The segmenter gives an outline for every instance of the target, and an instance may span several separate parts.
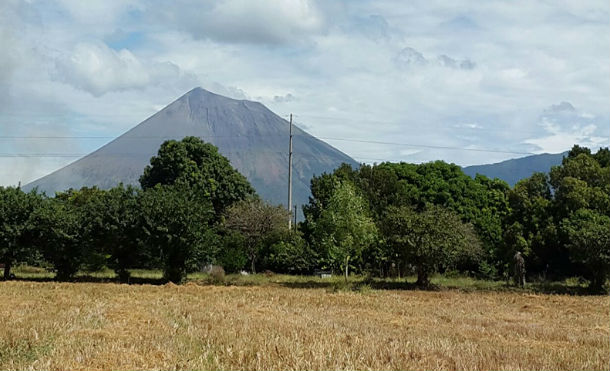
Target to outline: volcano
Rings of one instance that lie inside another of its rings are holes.
[[[195,136],[218,147],[221,154],[228,158],[233,166],[246,177],[262,198],[274,204],[287,204],[289,123],[258,102],[233,99],[212,93],[201,88],[195,88],[124,134],[88,155],[23,187],[26,191],[35,188],[50,195],[71,188],[78,189],[84,186],[96,186],[102,189],[108,189],[121,183],[137,185],[144,168],[165,140],[172,139],[179,140],[187,136]],[[332,171],[342,163],[358,166],[357,162],[345,154],[293,125],[293,204],[300,205],[307,203],[310,192],[309,184],[312,176]]]

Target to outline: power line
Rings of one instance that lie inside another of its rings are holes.
[[[124,157],[152,156],[150,153],[118,153],[106,154],[84,153],[13,153],[0,153],[0,158],[43,158],[47,157],[52,158],[74,158],[87,156],[92,157],[101,157],[105,158]],[[276,151],[254,150],[242,150],[244,151],[223,152],[224,155],[247,153],[262,153],[285,154],[287,153],[284,151]]]
[[[173,139],[181,137],[179,136],[174,136],[170,135],[166,136],[126,136],[122,136],[0,136],[0,139],[117,139],[121,137],[121,139],[131,139],[135,140],[146,139]],[[203,139],[210,138],[242,138],[259,137],[263,137],[263,135],[206,135],[202,137]],[[275,135],[264,135],[265,137],[274,136],[283,137],[286,135],[279,134]]]
[[[511,154],[530,155],[535,154],[531,152],[525,152],[511,151],[492,149],[482,149],[462,147],[440,146],[434,145],[430,145],[407,143],[388,142],[354,139],[339,138],[323,137],[317,137],[318,139],[329,140],[345,141],[363,143],[377,144],[390,145],[397,145],[411,147],[417,147],[435,149],[459,150],[464,151],[483,152],[496,153]]]
[[[323,140],[330,140],[350,142],[387,145],[395,145],[409,147],[452,150],[480,152],[510,154],[527,155],[532,155],[532,152],[514,151],[496,149],[474,148],[451,146],[429,145],[424,144],[406,143],[368,140],[353,138],[321,137],[314,137]],[[0,136],[0,139],[42,139],[46,140],[55,139],[115,139],[118,137],[100,136]],[[264,137],[269,137],[275,135],[224,135],[222,136],[205,136],[202,138],[241,138]],[[156,139],[168,139],[177,138],[174,136],[139,136],[135,137],[125,136],[121,139],[137,140]],[[295,136],[305,136],[298,134],[292,134]],[[279,134],[277,136],[284,136]],[[55,155],[50,157],[57,157]]]

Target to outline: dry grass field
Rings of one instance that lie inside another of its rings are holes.
[[[610,303],[607,296],[570,296],[507,292],[446,290],[433,292],[394,290],[334,291],[322,288],[292,288],[279,285],[255,286],[201,286],[191,282],[183,286],[125,285],[109,283],[0,282],[0,369],[38,370],[183,369],[279,370],[284,369],[346,369],[405,370],[409,369],[478,370],[607,370],[610,362]]]

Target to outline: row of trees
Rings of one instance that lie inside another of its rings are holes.
[[[505,182],[479,175],[473,179],[463,173],[458,166],[439,161],[417,165],[405,163],[384,163],[376,165],[363,165],[357,170],[345,164],[331,174],[323,174],[312,179],[312,198],[304,209],[305,221],[303,228],[306,238],[321,256],[331,257],[335,248],[344,251],[342,244],[353,246],[348,255],[356,269],[372,271],[379,275],[386,275],[393,269],[403,274],[417,272],[419,284],[427,284],[429,272],[451,269],[496,279],[510,275],[513,255],[519,250],[524,254],[530,275],[557,279],[577,275],[588,278],[593,288],[601,288],[610,273],[610,165],[610,152],[606,147],[593,154],[589,150],[575,145],[560,166],[553,167],[549,174],[537,173],[519,182],[511,189]],[[358,224],[358,232],[349,229]]]
[[[18,262],[43,265],[50,264],[55,271],[58,279],[71,279],[79,269],[96,270],[104,266],[114,269],[121,281],[128,281],[130,268],[162,268],[167,281],[181,282],[188,270],[196,270],[209,263],[219,261],[234,269],[241,269],[244,265],[244,255],[251,259],[251,269],[255,269],[256,251],[262,240],[276,232],[289,215],[280,208],[271,206],[258,199],[248,181],[230,165],[229,161],[218,153],[217,148],[194,137],[188,137],[181,141],[169,141],[164,143],[140,179],[141,189],[123,185],[107,190],[92,188],[62,192],[50,198],[33,191],[25,193],[18,188],[0,188],[0,261],[4,266],[4,279],[11,278],[11,267]]]
[[[0,258],[7,279],[14,263],[51,264],[59,279],[69,279],[80,269],[113,268],[122,281],[128,281],[131,268],[162,268],[167,279],[180,282],[187,272],[209,264],[219,264],[229,271],[261,269],[289,273],[309,273],[316,269],[330,269],[348,276],[350,270],[383,276],[417,273],[419,285],[429,285],[429,275],[436,270],[456,270],[490,278],[499,278],[509,273],[512,255],[520,250],[526,258],[529,274],[560,276],[581,275],[590,279],[593,286],[601,287],[610,271],[608,228],[610,224],[610,152],[605,148],[592,155],[589,150],[575,146],[560,166],[545,174],[538,173],[510,188],[504,181],[478,176],[474,179],[465,175],[459,167],[439,161],[425,164],[389,163],[361,166],[358,170],[344,164],[332,173],[313,177],[311,184],[312,195],[304,210],[305,220],[293,231],[285,230],[289,215],[282,207],[269,205],[258,198],[250,185],[213,146],[191,136],[180,141],[166,141],[140,178],[141,188],[119,186],[106,191],[93,188],[66,191],[50,198],[35,192],[25,193],[16,188],[0,188]]]

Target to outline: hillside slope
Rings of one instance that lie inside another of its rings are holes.
[[[511,186],[515,184],[520,180],[529,177],[535,172],[541,172],[548,173],[552,166],[560,165],[564,156],[567,156],[567,152],[556,154],[545,154],[535,155],[514,159],[492,164],[463,167],[463,172],[472,177],[475,177],[477,173],[484,175],[490,178],[498,178],[504,180]]]

